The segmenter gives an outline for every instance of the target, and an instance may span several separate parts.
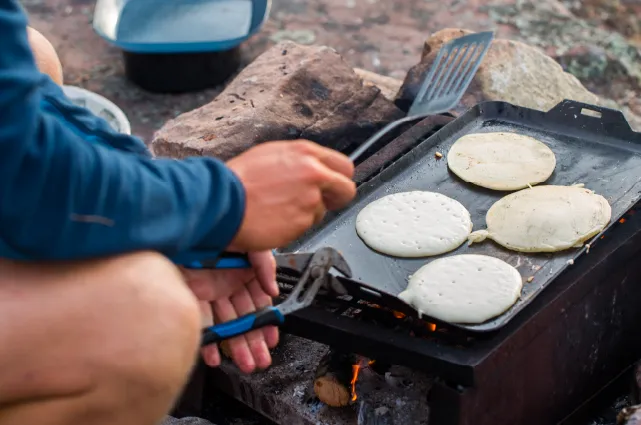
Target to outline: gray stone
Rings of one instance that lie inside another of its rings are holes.
[[[156,155],[178,158],[197,155],[212,156],[227,160],[259,143],[274,140],[308,139],[339,150],[359,144],[387,123],[405,115],[383,96],[377,87],[365,83],[335,50],[327,47],[303,46],[290,42],[283,42],[264,53],[245,69],[211,102],[199,108],[181,115],[165,124],[155,135],[150,148]]]
[[[569,99],[594,104],[598,102],[598,97],[587,90],[575,76],[565,72],[557,62],[537,48],[516,41],[496,39],[489,50],[464,97],[454,112],[461,112],[472,106],[483,101],[504,101],[521,106],[546,111],[565,99]],[[446,29],[436,33],[426,41],[421,62],[410,70],[397,97],[397,103],[405,109],[412,102],[418,91],[425,75],[435,59],[440,47],[448,41],[470,32],[462,29]]]

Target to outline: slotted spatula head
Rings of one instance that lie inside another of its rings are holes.
[[[408,116],[427,115],[436,115],[452,109],[457,105],[470,84],[494,38],[494,32],[482,32],[464,36],[451,41],[441,47],[437,56],[425,78],[419,92],[411,106]]]

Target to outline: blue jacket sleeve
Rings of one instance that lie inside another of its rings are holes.
[[[19,259],[71,259],[88,258],[147,249],[160,251],[170,256],[193,248],[218,253],[227,246],[237,231],[244,213],[244,191],[241,183],[225,165],[212,158],[193,158],[182,161],[167,159],[152,159],[143,155],[119,151],[97,143],[90,143],[54,115],[43,110],[39,86],[42,76],[36,67],[26,34],[26,17],[16,0],[0,0],[0,257]]]
[[[40,89],[42,97],[41,107],[44,112],[56,116],[60,120],[67,123],[78,132],[88,141],[124,151],[146,156],[152,156],[143,141],[139,138],[118,132],[106,121],[85,108],[74,104],[65,94],[61,87],[51,80],[48,76],[42,75]]]

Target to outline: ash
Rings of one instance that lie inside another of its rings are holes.
[[[278,424],[285,425],[403,425],[411,424],[427,425],[429,409],[427,398],[434,379],[424,374],[404,367],[392,366],[378,373],[372,367],[365,367],[360,372],[356,387],[358,398],[352,405],[342,408],[329,407],[317,400],[312,389],[317,365],[329,348],[325,345],[290,335],[284,335],[281,344],[272,352],[273,364],[267,371],[245,376],[230,362],[225,362],[212,376],[212,384]]]

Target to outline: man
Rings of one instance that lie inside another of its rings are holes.
[[[200,328],[214,317],[224,322],[269,304],[278,291],[271,249],[291,242],[322,217],[327,209],[342,208],[355,194],[352,163],[341,154],[306,141],[265,143],[224,164],[212,158],[193,158],[184,160],[152,159],[140,139],[114,133],[105,122],[69,102],[52,79],[62,82],[62,73],[34,32],[27,34],[27,20],[17,0],[0,0],[0,425],[156,425],[170,409],[185,382],[198,352]],[[245,373],[270,365],[269,348],[277,344],[277,331],[269,327],[229,341],[234,360]],[[249,252],[253,270],[189,271],[179,269],[168,258],[186,251],[201,251],[215,256],[224,251]],[[215,346],[201,352],[206,362],[215,367],[221,359]],[[34,43],[36,61],[28,43]],[[51,76],[39,73],[38,64]]]

